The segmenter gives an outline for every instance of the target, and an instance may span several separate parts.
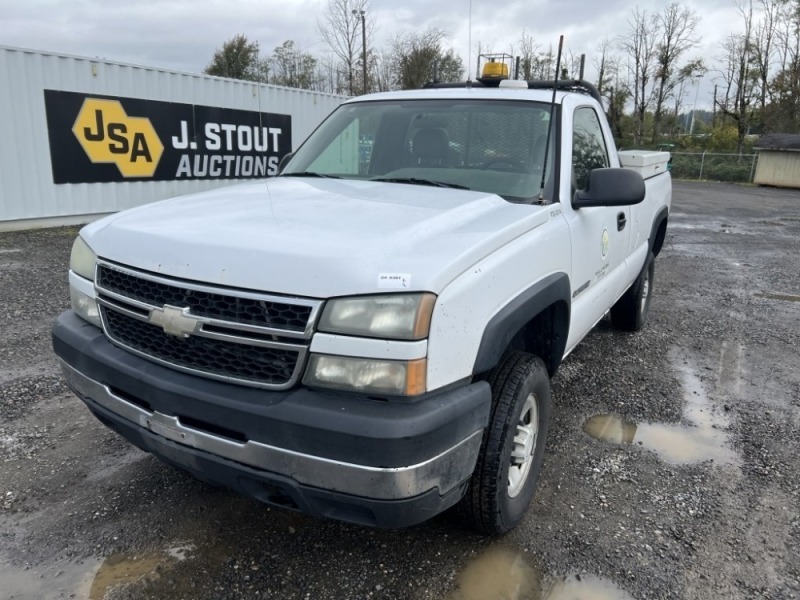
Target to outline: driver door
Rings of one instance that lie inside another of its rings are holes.
[[[625,282],[625,261],[629,238],[630,207],[586,207],[578,209],[572,208],[571,201],[576,191],[586,189],[592,169],[609,167],[609,145],[605,138],[599,115],[593,106],[578,106],[573,113],[570,192],[562,204],[570,230],[572,247],[572,317],[574,325],[567,345],[568,349],[578,342],[604,315],[621,292]]]

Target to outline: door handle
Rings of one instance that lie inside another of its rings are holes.
[[[624,213],[620,212],[617,216],[617,225],[618,231],[622,231],[625,228],[626,224],[626,217]]]

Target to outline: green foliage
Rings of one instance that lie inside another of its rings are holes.
[[[712,129],[708,139],[707,150],[715,152],[732,152],[736,150],[738,142],[738,132],[736,126],[727,124],[729,125],[718,125]]]
[[[444,32],[436,29],[429,29],[423,32],[407,34],[396,39],[393,50],[393,67],[396,83],[400,89],[418,89],[434,79],[434,71],[439,81],[457,81],[463,79],[464,69],[461,58],[456,55],[452,49],[443,50],[441,44],[445,36]]]
[[[700,179],[712,181],[731,182],[749,182],[752,171],[752,156],[739,156],[734,154],[718,155],[699,153],[673,155],[672,170],[672,176],[677,179]]]
[[[766,105],[762,116],[764,132],[800,133],[800,56],[794,60],[796,64],[778,73],[771,82],[770,90],[773,101]]]
[[[259,70],[258,55],[259,47],[257,42],[249,42],[245,34],[237,34],[216,50],[211,61],[205,70],[206,74],[223,77],[254,81],[259,80]]]

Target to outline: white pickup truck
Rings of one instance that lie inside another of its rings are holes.
[[[559,82],[557,93],[538,82],[464,85],[362,96],[343,103],[287,161],[278,177],[150,204],[84,226],[73,247],[69,275],[72,307],[54,323],[53,342],[67,382],[98,419],[141,448],[208,481],[226,485],[272,505],[362,524],[394,528],[419,523],[455,505],[476,529],[489,533],[506,532],[520,521],[536,489],[551,413],[550,380],[562,361],[607,312],[616,326],[633,331],[644,325],[653,289],[654,260],[664,241],[672,191],[666,153],[617,152],[595,89],[584,81]]]

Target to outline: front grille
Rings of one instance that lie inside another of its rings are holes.
[[[176,369],[211,378],[271,389],[288,389],[298,380],[304,367],[314,323],[321,301],[287,297],[209,286],[168,278],[100,260],[97,265],[95,287],[106,336],[115,344],[144,357]]]
[[[235,322],[291,331],[303,332],[308,324],[312,310],[311,306],[300,305],[239,296],[183,287],[145,278],[100,264],[98,269],[97,282],[100,287],[120,295],[151,305],[159,307],[166,305],[190,308],[190,312],[195,315]]]
[[[200,336],[181,338],[166,334],[162,328],[128,316],[107,307],[101,307],[109,336],[114,340],[147,355],[180,367],[222,377],[276,385],[284,384],[291,379],[297,365],[298,351],[259,347],[227,342]]]

